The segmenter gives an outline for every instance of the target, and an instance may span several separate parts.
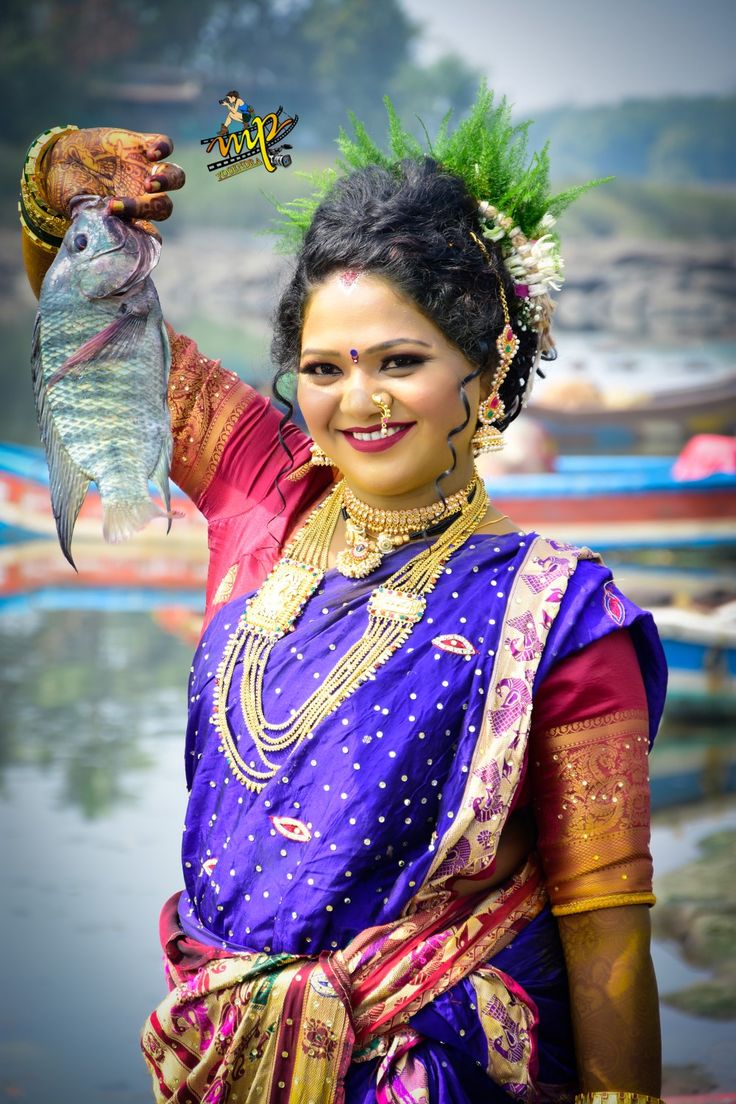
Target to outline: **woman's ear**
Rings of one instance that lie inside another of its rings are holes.
[[[480,401],[483,402],[488,398],[491,393],[494,376],[492,372],[484,372],[479,379],[480,393]]]

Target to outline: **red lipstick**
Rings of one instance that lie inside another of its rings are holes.
[[[397,429],[394,433],[386,437],[378,437],[372,440],[360,440],[355,437],[354,433],[375,433],[379,427],[375,426],[367,427],[353,427],[341,431],[347,441],[356,451],[367,452],[380,452],[388,449],[405,437],[415,423],[388,423],[390,429]]]

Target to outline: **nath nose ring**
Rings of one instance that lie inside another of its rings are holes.
[[[371,401],[378,406],[381,412],[381,436],[384,437],[388,435],[388,422],[391,412],[391,397],[384,394],[377,392],[371,395]]]

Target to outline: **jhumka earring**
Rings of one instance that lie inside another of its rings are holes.
[[[384,393],[377,392],[371,395],[371,401],[378,406],[381,412],[381,416],[380,429],[382,438],[388,436],[388,423],[391,413],[391,408],[392,398]]]
[[[499,355],[499,365],[493,383],[493,388],[487,399],[480,403],[478,411],[478,420],[480,424],[472,439],[473,455],[477,457],[483,454],[502,450],[504,446],[502,434],[494,424],[505,416],[505,408],[500,396],[500,390],[519,346],[519,340],[511,326],[504,289],[499,280],[499,289],[504,317],[504,326],[496,341],[496,345]]]
[[[287,476],[288,481],[296,482],[306,476],[311,468],[319,466],[336,467],[334,461],[326,455],[317,443],[313,442],[310,448],[311,456],[309,460]]]

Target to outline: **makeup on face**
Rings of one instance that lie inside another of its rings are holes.
[[[298,400],[310,434],[341,471],[352,488],[366,500],[401,508],[399,500],[406,500],[406,508],[436,499],[435,479],[451,467],[454,475],[442,485],[450,492],[467,483],[473,469],[470,441],[475,425],[468,421],[460,392],[461,381],[472,372],[472,366],[421,310],[381,277],[366,272],[346,287],[345,272],[327,279],[312,292],[305,314],[301,363],[298,378]],[[472,409],[479,400],[479,386],[475,381],[465,388]]]

